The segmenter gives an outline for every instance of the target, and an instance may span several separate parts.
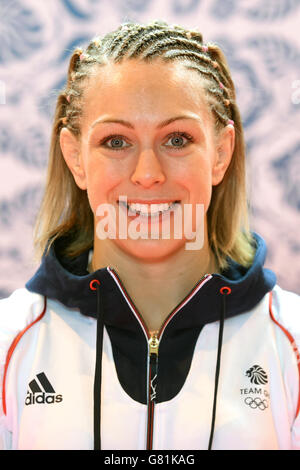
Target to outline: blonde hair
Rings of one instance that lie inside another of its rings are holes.
[[[68,241],[63,248],[63,256],[74,257],[93,246],[94,230],[94,222],[86,191],[80,189],[76,184],[72,174],[66,164],[61,151],[59,140],[60,129],[65,125],[76,136],[80,136],[80,122],[85,81],[98,68],[112,62],[117,63],[123,60],[139,58],[147,63],[158,57],[165,61],[181,61],[186,67],[197,71],[201,78],[201,85],[208,107],[214,118],[216,135],[230,120],[234,120],[235,132],[235,147],[230,164],[221,183],[213,187],[211,203],[207,213],[207,223],[209,244],[216,257],[220,269],[224,270],[228,265],[228,257],[246,267],[251,265],[255,252],[254,241],[249,228],[245,168],[245,145],[241,117],[236,101],[235,89],[226,59],[218,45],[211,43],[204,45],[201,32],[186,29],[178,25],[170,25],[163,21],[155,20],[146,25],[132,22],[124,23],[115,31],[108,34],[102,38],[98,36],[91,41],[85,51],[81,48],[76,48],[70,59],[67,82],[57,99],[51,140],[47,178],[45,191],[34,229],[34,241],[36,260],[49,251],[51,245],[57,238],[66,237]]]

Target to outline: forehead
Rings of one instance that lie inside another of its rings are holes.
[[[176,114],[189,111],[199,115],[206,121],[208,117],[208,108],[205,101],[202,87],[200,74],[196,71],[188,69],[180,62],[165,63],[159,59],[151,63],[134,60],[126,60],[120,64],[107,63],[107,65],[95,68],[92,75],[88,81],[84,91],[83,117],[87,124],[102,114],[107,114],[125,118],[129,117],[137,122],[153,123]]]

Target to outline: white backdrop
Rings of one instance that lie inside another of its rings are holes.
[[[95,34],[104,34],[117,28],[122,21],[134,20],[141,22],[158,19],[197,29],[203,33],[205,41],[215,41],[222,47],[229,62],[237,90],[237,99],[242,114],[247,144],[247,159],[252,212],[250,225],[267,241],[268,251],[266,266],[274,270],[282,287],[300,293],[300,242],[299,238],[300,208],[300,0],[59,0],[0,0],[0,298],[8,296],[15,288],[22,287],[38,267],[32,263],[32,233],[34,220],[41,198],[45,175],[52,118],[56,91],[64,84],[70,52],[76,44],[85,46]]]

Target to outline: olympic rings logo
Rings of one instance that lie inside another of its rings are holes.
[[[268,408],[268,403],[266,399],[262,400],[258,397],[257,397],[253,399],[251,397],[247,397],[244,401],[250,408],[254,409],[258,408],[263,411],[264,410],[267,408]]]

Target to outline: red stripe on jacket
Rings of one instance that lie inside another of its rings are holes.
[[[296,413],[296,419],[298,415],[300,408],[300,356],[298,348],[294,339],[290,333],[276,320],[272,311],[272,292],[270,292],[269,295],[269,310],[271,318],[281,329],[285,334],[289,340],[296,356],[299,375],[299,384],[298,401]]]
[[[7,412],[6,407],[6,392],[5,388],[7,372],[10,360],[16,347],[20,340],[26,332],[27,331],[36,323],[43,318],[44,315],[46,311],[47,305],[47,299],[45,295],[44,300],[44,308],[41,314],[31,323],[27,326],[20,332],[18,334],[14,339],[9,349],[7,354],[6,359],[4,370],[2,389],[3,409],[5,416]]]

